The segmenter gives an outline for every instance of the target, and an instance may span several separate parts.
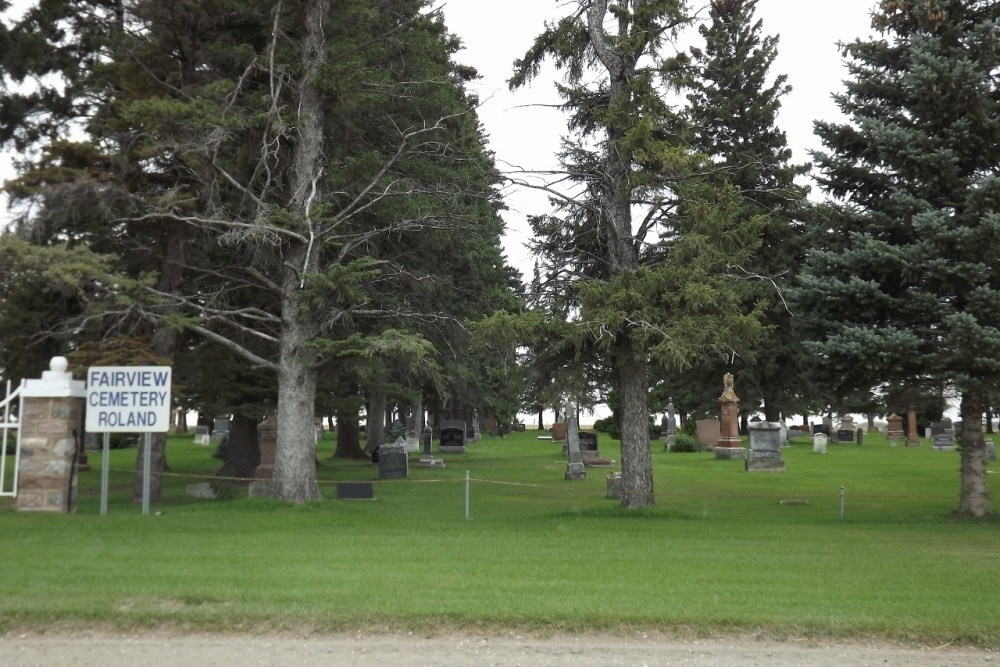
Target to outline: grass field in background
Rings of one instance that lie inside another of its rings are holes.
[[[964,522],[950,517],[958,502],[958,452],[933,452],[926,440],[920,448],[890,447],[882,435],[867,436],[863,447],[830,444],[828,455],[813,454],[806,436],[784,449],[785,473],[745,473],[742,461],[716,460],[711,453],[669,453],[653,442],[656,509],[628,512],[606,497],[607,469],[589,468],[587,481],[565,481],[561,446],[529,432],[470,444],[468,454],[442,454],[446,469],[411,468],[408,480],[379,481],[377,466],[331,459],[332,434],[319,445],[319,472],[326,501],[299,506],[259,499],[208,501],[187,498],[184,488],[219,468],[211,447],[193,446],[191,437],[170,438],[164,497],[147,517],[130,501],[136,449],[112,450],[109,515],[99,516],[100,453],[90,453],[93,470],[81,473],[78,512],[72,516],[14,513],[9,502],[0,503],[0,535],[4,577],[0,577],[0,629],[45,628],[51,623],[141,628],[166,624],[190,629],[232,631],[250,629],[333,631],[386,627],[439,633],[471,629],[535,631],[621,631],[643,628],[701,634],[758,631],[774,636],[875,637],[936,644],[953,642],[1000,648],[1000,521]],[[336,501],[333,484],[337,480],[374,480],[375,501]],[[602,434],[599,445],[604,457],[620,460],[619,444]],[[992,462],[987,484],[995,498],[1000,485]],[[465,516],[466,470],[470,477],[470,519]],[[845,488],[844,521],[840,520],[841,486]]]

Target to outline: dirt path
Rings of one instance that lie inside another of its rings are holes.
[[[512,635],[500,637],[420,637],[409,635],[370,636],[354,635],[310,637],[305,638],[216,635],[65,635],[11,634],[0,637],[0,665],[7,667],[41,667],[52,665],[111,667],[118,665],[166,666],[228,664],[244,667],[291,665],[381,666],[458,665],[534,666],[543,665],[605,666],[610,665],[693,665],[718,667],[732,665],[788,666],[905,665],[919,667],[953,665],[1000,665],[1000,654],[972,649],[922,648],[799,640],[780,642],[758,641],[751,638],[684,640],[640,634],[633,638],[592,635],[538,639]]]

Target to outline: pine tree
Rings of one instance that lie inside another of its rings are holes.
[[[766,419],[773,421],[800,408],[799,400],[786,378],[804,373],[804,355],[783,295],[803,257],[802,224],[797,220],[805,203],[806,187],[795,185],[795,178],[806,173],[808,165],[793,165],[785,134],[776,125],[781,100],[790,90],[785,74],[774,76],[771,71],[777,53],[778,37],[762,35],[762,21],[755,18],[756,0],[712,0],[709,23],[698,27],[705,46],[693,49],[692,75],[688,83],[688,114],[694,133],[694,146],[710,157],[715,171],[710,180],[735,185],[744,199],[740,215],[748,219],[764,215],[760,250],[740,268],[746,275],[741,307],[748,313],[760,303],[766,304],[764,323],[770,328],[766,337],[761,341],[752,364],[737,356],[707,360],[667,383],[675,385],[674,395],[683,389],[678,385],[703,387],[702,394],[714,404],[720,378],[728,370],[736,376],[744,410],[763,404]]]
[[[817,153],[818,181],[832,200],[820,225],[795,299],[800,309],[813,315],[813,348],[824,364],[840,373],[845,386],[862,386],[871,379],[934,389],[946,382],[961,394],[962,429],[960,514],[977,517],[989,514],[981,423],[987,394],[995,388],[1000,356],[1000,268],[994,255],[1000,239],[1000,88],[995,74],[1000,64],[1000,3],[981,0],[882,0],[873,15],[873,27],[883,35],[843,46],[850,61],[846,91],[835,99],[849,120],[843,123],[816,123],[826,151]]]
[[[702,163],[691,149],[684,119],[666,100],[677,84],[675,63],[664,54],[664,46],[689,19],[676,0],[632,0],[612,4],[605,0],[583,0],[566,16],[548,26],[516,65],[511,88],[522,86],[538,74],[541,62],[549,56],[566,77],[560,88],[573,136],[563,143],[564,182],[574,189],[563,195],[553,188],[559,205],[555,214],[538,220],[536,226],[546,283],[568,293],[549,301],[574,316],[549,325],[570,354],[599,355],[609,371],[620,403],[624,508],[654,505],[648,405],[650,363],[682,367],[709,350],[731,349],[753,339],[759,331],[757,315],[739,312],[731,279],[724,274],[727,263],[741,263],[756,240],[756,221],[738,220],[736,191],[717,187],[697,176]],[[547,319],[548,313],[536,313],[534,323]],[[633,219],[633,209],[642,210],[642,218]]]

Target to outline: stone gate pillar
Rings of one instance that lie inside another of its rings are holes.
[[[76,475],[77,448],[82,445],[84,434],[84,407],[86,395],[85,382],[72,379],[72,374],[66,371],[68,364],[64,357],[54,357],[50,363],[50,370],[42,372],[42,379],[27,379],[21,393],[23,398],[20,430],[21,448],[16,504],[17,511],[32,511],[67,513],[75,511],[77,482]]]

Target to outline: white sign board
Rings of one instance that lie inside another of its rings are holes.
[[[90,367],[87,372],[87,395],[85,429],[91,433],[112,432],[168,432],[171,421],[171,390],[172,368],[168,366],[132,366],[128,367]]]

